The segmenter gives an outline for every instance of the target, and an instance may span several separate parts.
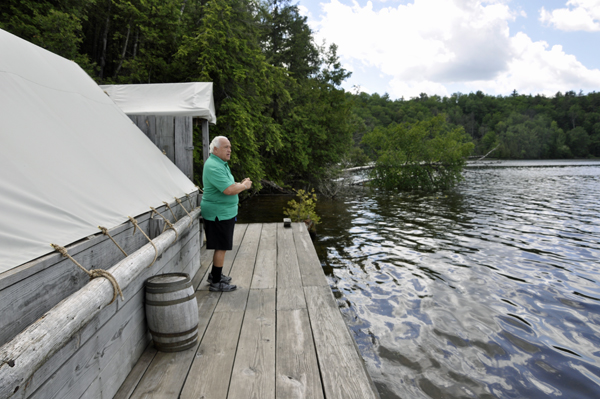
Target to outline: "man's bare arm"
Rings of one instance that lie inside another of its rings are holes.
[[[239,183],[235,183],[226,188],[223,192],[226,195],[235,195],[240,193],[251,188],[252,184],[252,181],[248,178],[246,178]]]

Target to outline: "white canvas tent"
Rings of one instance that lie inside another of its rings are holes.
[[[187,83],[143,84],[115,85],[104,85],[100,86],[121,109],[128,115],[147,115],[188,116],[206,119],[210,124],[216,124],[216,119],[213,95],[213,83],[207,82],[193,82]]]
[[[50,242],[64,246],[98,232],[98,225],[111,228],[127,221],[129,216],[135,216],[148,211],[150,206],[158,206],[196,190],[195,186],[131,121],[113,101],[77,64],[38,47],[0,29],[0,204],[0,274],[52,251]]]

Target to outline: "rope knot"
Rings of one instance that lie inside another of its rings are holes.
[[[125,299],[121,289],[117,281],[113,275],[109,272],[105,270],[101,269],[96,269],[88,270],[85,268],[70,255],[65,248],[56,244],[50,244],[54,249],[60,253],[63,257],[67,257],[89,276],[91,280],[99,277],[103,277],[109,280],[113,287],[113,297],[110,304],[115,300],[118,293],[123,301]]]
[[[176,238],[173,244],[178,240],[178,233],[173,224],[166,218],[153,207],[150,207],[152,211],[158,215],[164,220],[165,224],[166,227],[167,225],[169,229],[173,229],[174,230],[176,234]],[[163,230],[164,232],[164,227]]]
[[[57,251],[64,257],[70,257],[65,248],[56,244],[51,244],[52,247]]]

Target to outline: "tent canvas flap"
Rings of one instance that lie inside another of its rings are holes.
[[[58,56],[4,31],[0,30],[0,150],[0,202],[0,273],[8,270],[53,251],[49,243],[66,245],[99,232],[98,226],[112,228],[139,214],[196,190],[195,186],[131,121],[128,117],[77,64]]]
[[[145,84],[111,85],[101,85],[102,90],[128,115],[156,115],[189,116],[207,119],[211,124],[216,124],[216,119],[213,95],[213,84],[201,82],[185,83]]]

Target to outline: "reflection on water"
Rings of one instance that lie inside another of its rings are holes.
[[[432,195],[392,194],[359,189],[337,200],[319,199],[318,210],[323,222],[318,227],[317,251],[343,314],[352,331],[382,398],[542,398],[558,396],[565,398],[600,398],[600,221],[600,162],[492,162],[465,170],[465,180],[456,190]],[[281,221],[283,208],[289,197],[261,197],[243,205],[239,220],[251,222]]]

